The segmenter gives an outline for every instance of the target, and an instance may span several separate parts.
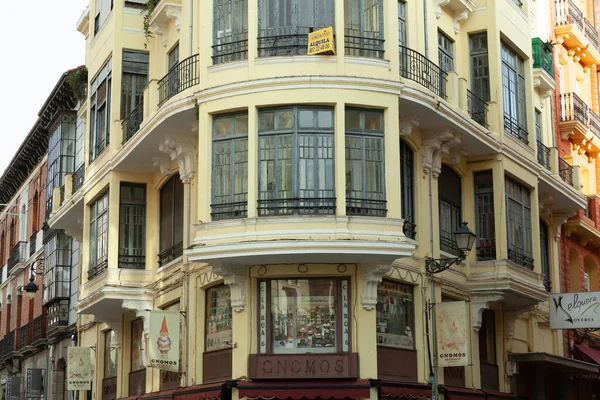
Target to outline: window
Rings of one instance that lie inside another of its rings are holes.
[[[47,305],[55,300],[66,299],[70,298],[70,285],[71,257],[72,239],[60,230],[49,230],[45,238],[44,251],[43,304]]]
[[[160,190],[160,243],[159,266],[162,266],[182,256],[183,254],[183,210],[184,188],[178,173],[167,181]]]
[[[143,334],[143,320],[139,318],[131,321],[131,366],[130,371],[132,372],[140,370],[145,368],[143,361],[144,361],[143,353],[145,350]]]
[[[454,70],[454,42],[442,32],[438,30],[438,51],[439,65],[441,69],[445,72],[449,72]]]
[[[398,31],[399,45],[406,47],[408,43],[407,36],[406,10],[406,3],[403,1],[398,1]]]
[[[31,230],[32,234],[36,234],[39,229],[39,197],[37,189],[34,194],[31,207],[32,209],[31,226]]]
[[[383,58],[384,54],[383,4],[383,0],[344,0],[345,34],[345,43],[346,55],[376,58]]]
[[[532,245],[530,190],[510,178],[506,178],[506,197],[507,207],[508,258],[517,264],[533,270]]]
[[[110,58],[91,81],[90,112],[90,126],[89,155],[90,162],[94,160],[109,144],[111,119],[110,116],[112,73],[112,67]]]
[[[96,0],[95,3],[94,31],[95,36],[99,31],[108,17],[108,16],[113,8],[113,0]]]
[[[230,288],[224,284],[206,289],[206,315],[205,325],[206,337],[205,352],[231,348],[232,334],[232,314]]]
[[[285,279],[261,281],[259,285],[260,318],[261,322],[268,319],[266,325],[268,330],[260,328],[260,353],[333,353],[348,352],[350,348],[349,315],[350,306],[348,298],[349,292],[349,281],[345,279]],[[270,304],[270,315],[266,316],[267,304]]]
[[[121,85],[121,119],[123,120],[129,116],[135,108],[143,102],[143,94],[144,90],[147,86],[147,78],[148,72],[149,54],[146,52],[127,50],[123,50],[122,80]]]
[[[274,110],[264,110],[259,112],[259,186],[258,215],[320,214],[335,214],[334,162],[334,133],[333,108],[306,108],[294,107]]]
[[[180,85],[180,77],[181,75],[179,61],[179,43],[177,43],[171,50],[168,54],[168,64],[167,85],[167,99],[179,93]]]
[[[170,51],[168,54],[168,70],[170,70],[174,67],[179,63],[179,44],[177,43]]]
[[[211,215],[213,220],[240,218],[247,218],[248,169],[248,113],[238,114],[215,117],[213,121],[213,175]]]
[[[484,310],[482,316],[482,324],[479,330],[479,353],[480,363],[481,385],[483,390],[498,390],[499,386],[499,378],[496,354],[496,339],[495,312],[491,310]]]
[[[145,269],[145,240],[146,184],[141,184],[121,183],[120,190],[119,233],[119,268]]]
[[[469,35],[471,72],[471,90],[475,95],[485,102],[490,101],[490,89],[489,68],[488,51],[487,32]]]
[[[414,152],[404,140],[400,140],[400,163],[401,185],[401,196],[402,216],[404,219],[404,225],[403,230],[405,235],[411,239],[415,239],[416,233],[416,218],[414,206],[415,201],[414,168]]]
[[[493,175],[491,170],[474,173],[475,195],[476,227],[477,243],[477,260],[491,260],[496,259],[495,226],[494,209]]]
[[[544,221],[540,219],[540,236],[541,258],[541,263],[544,286],[547,292],[551,292],[551,274],[550,267],[549,232],[548,225]]]
[[[413,287],[403,283],[385,280],[378,284],[376,311],[377,310],[376,320],[377,342],[378,346],[384,346],[407,349],[414,349],[414,318]]]
[[[113,330],[109,330],[104,332],[104,379],[116,377],[117,376],[118,360],[118,351],[116,334]]]
[[[53,194],[54,188],[61,188],[63,194],[66,175],[74,172],[75,141],[76,119],[76,114],[72,112],[62,112],[56,116],[49,130],[51,133],[48,142],[48,163],[46,193],[46,214],[50,216],[53,206]]]
[[[450,167],[442,163],[441,173],[438,179],[439,207],[440,250],[458,256],[460,255],[460,251],[457,246],[454,235],[460,226],[461,220],[462,189],[460,176]]]
[[[234,61],[247,59],[248,33],[248,4],[247,0],[214,0],[214,25],[213,63],[217,64]]]
[[[334,26],[334,0],[307,1],[303,0],[259,0],[259,22],[258,52],[259,56],[303,55],[307,53],[308,41],[308,34],[311,28],[317,30],[325,27]]]
[[[516,137],[527,145],[528,139],[526,115],[525,92],[525,72],[523,59],[503,43],[501,49],[502,67],[503,106],[504,112],[504,131]]]
[[[88,274],[88,279],[91,279],[107,268],[108,244],[108,204],[109,200],[108,191],[93,202],[90,208],[90,260]]]
[[[365,110],[347,109],[345,113],[345,138],[346,198],[346,215],[359,215],[382,216],[386,215],[384,159],[384,135],[383,112],[376,110]]]

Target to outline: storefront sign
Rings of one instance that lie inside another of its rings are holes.
[[[149,356],[150,360],[150,366],[164,370],[175,372],[179,372],[179,359],[180,353],[179,349],[180,339],[180,313],[175,311],[152,311],[150,315]]]
[[[465,366],[469,365],[469,350],[468,337],[469,327],[467,320],[466,303],[463,301],[455,301],[453,302],[443,302],[436,305],[436,318],[438,357],[438,364],[440,367]]]
[[[115,377],[110,377],[112,378],[107,378],[103,379],[102,384],[102,395],[101,399],[104,400],[115,400],[116,398],[117,386],[117,378]]]
[[[333,31],[332,27],[327,27],[322,29],[312,32],[308,34],[308,47],[307,54],[309,55],[322,54],[326,53],[335,55],[335,45],[334,40]]]
[[[549,303],[550,313],[550,328],[555,329],[600,328],[600,292],[582,292],[580,293],[565,293],[551,294]]]
[[[342,284],[342,338],[342,351],[346,353],[349,349],[349,327],[350,323],[349,316],[349,308],[348,287],[349,283],[347,280],[343,280],[341,284]]]
[[[348,354],[251,354],[249,357],[249,379],[319,379],[342,378],[358,378],[358,355],[354,353]]]
[[[6,385],[6,400],[21,400],[21,376],[12,376],[8,378]]]
[[[259,328],[260,336],[259,334],[260,348],[260,353],[266,353],[267,339],[267,314],[266,310],[267,294],[267,283],[264,281],[260,283],[260,299]]]
[[[91,360],[91,349],[88,347],[67,347],[67,390],[91,390],[92,373]]]
[[[43,380],[44,370],[39,368],[28,368],[27,371],[27,379],[26,394],[26,398],[44,398],[44,384]]]

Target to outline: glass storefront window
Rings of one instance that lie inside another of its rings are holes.
[[[131,372],[136,371],[145,368],[143,364],[143,353],[144,349],[143,340],[144,342],[143,333],[143,319],[137,319],[131,322]]]
[[[118,349],[116,346],[116,335],[113,330],[109,330],[104,333],[105,337],[104,344],[105,344],[104,351],[104,379],[118,376],[117,375],[118,355]]]
[[[219,350],[231,347],[232,337],[232,314],[230,290],[228,286],[222,285],[207,289],[206,294],[207,303],[206,304],[206,319],[205,323],[206,335],[206,341],[205,352]]]
[[[377,340],[378,346],[386,346],[407,349],[414,349],[414,320],[413,287],[399,282],[383,281],[378,285],[378,296],[376,322]]]

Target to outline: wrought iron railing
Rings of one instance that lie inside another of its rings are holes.
[[[496,248],[495,239],[483,238],[479,238],[476,249],[477,261],[493,260],[497,259],[496,258]]]
[[[224,63],[245,60],[248,58],[248,38],[247,31],[234,37],[230,36],[216,39],[217,43],[212,46],[213,53],[212,57],[214,65]]]
[[[123,140],[123,144],[130,140],[138,131],[143,120],[143,116],[144,102],[142,96],[142,99],[122,122]]]
[[[584,18],[584,30],[586,38],[589,40],[591,46],[597,50],[599,50],[600,44],[598,33],[594,26],[588,19]]]
[[[518,122],[513,119],[509,116],[505,114],[504,117],[504,131],[515,137],[525,144],[529,144],[528,133],[524,128],[520,126]]]
[[[168,100],[182,91],[198,84],[199,82],[198,53],[183,60],[171,68],[167,74],[158,82],[159,98],[159,102],[158,106],[160,107]]]
[[[411,80],[416,82],[430,90],[443,99],[447,98],[446,90],[447,74],[438,66],[423,55],[405,46],[399,46],[400,66],[400,74],[403,78]]]
[[[16,243],[16,245],[11,249],[10,256],[7,263],[7,272],[10,273],[12,269],[18,264],[26,262],[26,252],[27,242],[21,241]]]
[[[488,128],[489,126],[487,122],[488,104],[469,90],[467,90],[467,104],[468,112],[472,119],[483,127]]]
[[[82,186],[85,178],[85,167],[83,163],[75,172],[72,176],[72,193],[76,193]]]
[[[107,258],[105,258],[101,260],[98,260],[94,266],[88,269],[88,280],[90,280],[97,276],[102,272],[108,268],[108,262]]]
[[[579,8],[575,4],[572,0],[556,0],[556,11],[557,13],[556,24],[560,26],[565,25],[573,25],[583,33],[584,33],[583,22],[584,18],[583,14]]]
[[[575,93],[565,93],[561,94],[561,121],[578,121],[584,125],[588,126],[589,122],[589,116],[588,107],[584,101]]]
[[[31,345],[32,343],[33,328],[33,324],[34,323],[30,322],[20,328],[19,339],[19,344],[18,349],[21,350],[25,347]]]
[[[33,323],[32,342],[33,345],[39,345],[44,343],[47,337],[47,314],[43,314],[34,319]]]
[[[183,255],[183,242],[180,242],[167,249],[159,253],[158,257],[159,267],[161,267],[175,260]]]
[[[405,219],[403,225],[403,232],[405,236],[411,239],[415,239],[416,235],[416,229],[417,225],[407,219]]]
[[[259,216],[280,215],[312,215],[316,214],[323,215],[331,215],[335,214],[336,206],[336,198],[286,198],[282,199],[278,199],[258,200],[258,206],[257,208]]]
[[[543,143],[538,140],[537,143],[537,157],[538,163],[546,168],[546,169],[550,170],[550,148],[546,147]]]
[[[345,34],[344,38],[345,42],[345,54],[351,56],[365,57],[382,59],[384,55],[384,40],[381,33],[377,31],[368,31],[356,29],[345,28]]]
[[[573,167],[566,162],[566,161],[559,157],[558,159],[559,165],[559,174],[562,180],[572,186],[573,186]]]
[[[534,259],[528,256],[523,254],[519,251],[512,249],[508,248],[508,259],[518,265],[522,266],[531,270],[534,268]]]
[[[212,210],[211,215],[213,221],[229,219],[247,218],[247,201],[240,201],[242,202],[237,202],[222,204],[212,204],[211,207]]]
[[[586,202],[586,206],[584,210],[584,216],[591,219],[592,217],[592,212],[593,203],[591,199],[587,196],[584,195],[585,200]]]
[[[30,236],[29,243],[29,257],[31,257],[35,254],[36,250],[37,243],[37,231]]]
[[[600,138],[600,116],[598,116],[590,107],[589,112],[589,127],[590,131],[597,137]]]
[[[364,199],[346,197],[346,215],[359,215],[372,216],[385,217],[387,213],[386,202],[385,200],[380,200]]]
[[[124,269],[145,269],[145,255],[134,255],[122,254],[120,251],[119,258],[119,262],[118,267]]]
[[[554,79],[554,62],[552,52],[553,45],[549,42],[545,42],[538,38],[532,38],[533,62],[533,68],[540,68],[547,72]]]
[[[4,359],[11,355],[12,353],[16,351],[16,330],[11,330],[13,331],[8,332],[0,342],[0,359]]]
[[[266,29],[261,31],[258,39],[258,53],[259,57],[279,56],[304,55],[307,55],[308,39],[308,34],[310,30],[308,27],[299,27],[293,31],[295,32],[272,29]]]

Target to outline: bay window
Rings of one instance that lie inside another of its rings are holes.
[[[376,319],[377,346],[391,347],[405,349],[414,349],[414,302],[413,287],[404,283],[385,280],[378,284],[377,294]]]
[[[205,351],[206,352],[231,348],[232,338],[232,319],[231,296],[229,287],[223,284],[206,289],[206,304],[205,327],[206,336]]]
[[[474,173],[475,199],[476,225],[477,244],[476,248],[477,254],[477,260],[491,260],[496,259],[495,226],[494,209],[494,195],[492,170]]]
[[[542,270],[543,280],[544,286],[547,292],[551,292],[551,264],[550,259],[549,230],[548,226],[544,221],[540,219],[540,237],[541,259]]]
[[[317,30],[325,27],[334,26],[335,15],[334,0],[307,1],[303,0],[259,0],[258,21],[259,26],[258,49],[259,56],[302,55],[307,54],[308,40],[308,34],[312,29]]]
[[[91,279],[107,268],[108,256],[108,211],[109,195],[108,190],[90,205],[90,227],[89,238],[90,242],[89,259],[88,279]]]
[[[247,218],[248,172],[248,118],[247,113],[235,114],[215,117],[213,121],[213,174],[211,215],[213,220],[240,218]]]
[[[67,326],[69,322],[69,301],[71,293],[70,283],[71,283],[72,238],[66,235],[60,230],[51,230],[45,235],[44,252],[43,298],[43,303],[48,310],[48,330],[61,326]]]
[[[507,177],[506,182],[507,223],[508,245],[508,258],[515,263],[529,269],[533,269],[532,246],[532,228],[531,211],[530,190],[524,186],[512,179]]]
[[[458,229],[461,224],[462,184],[460,176],[450,167],[443,163],[438,180],[439,217],[440,250],[458,256],[460,255],[460,250],[457,245],[454,234]]]
[[[345,36],[345,49],[346,55],[375,58],[383,58],[384,53],[383,4],[383,0],[344,0]]]
[[[386,207],[384,161],[384,137],[383,112],[378,110],[368,110],[346,109],[345,114],[345,139],[346,211],[347,215],[385,216],[387,211]]]
[[[90,84],[91,89],[90,104],[90,129],[89,152],[89,159],[91,163],[109,144],[111,119],[110,112],[111,99],[112,73],[112,61],[110,58],[92,80]]]
[[[48,152],[46,198],[46,215],[50,215],[53,208],[53,194],[54,188],[60,188],[64,191],[64,187],[66,175],[74,172],[74,167],[76,131],[76,114],[73,112],[59,112],[55,118],[49,130],[51,133],[48,142]]]
[[[259,111],[259,186],[258,215],[321,214],[335,214],[334,163],[334,136],[333,109],[325,107],[306,108],[301,107]]]
[[[502,70],[503,106],[504,114],[504,131],[514,136],[526,144],[528,144],[528,140],[526,112],[525,75],[524,61],[520,56],[506,45],[502,43],[501,48]]]
[[[213,30],[214,34],[213,51],[213,63],[217,64],[234,61],[247,59],[248,37],[248,0],[214,0],[214,25]]]
[[[162,266],[177,259],[183,255],[183,214],[184,188],[180,178],[179,174],[174,174],[162,187],[160,191],[160,227],[159,266]]]
[[[120,190],[119,233],[119,268],[145,269],[145,259],[146,191],[146,184],[141,184],[121,183]]]

